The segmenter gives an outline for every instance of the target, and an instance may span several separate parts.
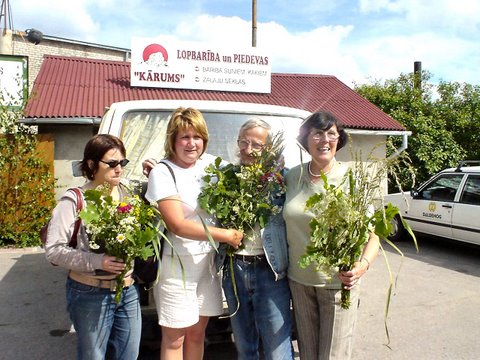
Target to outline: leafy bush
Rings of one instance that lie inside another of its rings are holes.
[[[0,246],[6,246],[23,247],[40,245],[39,230],[48,218],[55,204],[54,190],[55,186],[55,180],[41,153],[37,148],[38,143],[36,135],[33,129],[18,122],[22,117],[22,110],[12,110],[0,104],[0,204]]]

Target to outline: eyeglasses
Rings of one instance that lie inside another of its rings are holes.
[[[256,142],[251,142],[247,140],[237,140],[238,147],[243,150],[251,146],[252,150],[257,151],[261,151],[265,146],[264,144],[254,143]]]
[[[338,139],[339,138],[339,134],[336,132],[332,130],[328,131],[324,131],[320,130],[313,133],[311,133],[312,139],[313,141],[318,142],[325,138],[325,135],[328,141],[334,141]]]
[[[110,168],[114,168],[118,166],[119,164],[122,168],[125,167],[129,162],[129,160],[128,159],[124,159],[119,161],[115,160],[108,161],[98,160],[101,162],[108,165]]]

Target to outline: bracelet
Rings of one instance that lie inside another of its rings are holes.
[[[365,261],[367,264],[367,271],[369,269],[370,265],[370,263],[367,258],[363,257],[362,257],[360,261],[366,260]]]

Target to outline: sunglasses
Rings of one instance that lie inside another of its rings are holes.
[[[124,159],[119,161],[115,160],[108,161],[98,160],[101,162],[108,165],[110,168],[114,168],[118,166],[119,164],[122,168],[125,167],[129,162],[129,160],[128,159]]]

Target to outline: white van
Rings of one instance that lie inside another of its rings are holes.
[[[164,157],[164,145],[166,129],[171,114],[177,107],[192,107],[201,111],[206,121],[209,132],[209,143],[206,152],[221,157],[230,162],[237,162],[237,136],[241,125],[252,117],[258,117],[271,125],[274,134],[279,131],[283,131],[285,140],[285,147],[284,154],[286,167],[291,168],[301,162],[300,150],[296,143],[296,138],[300,124],[310,113],[302,110],[279,106],[234,102],[182,100],[144,100],[113,103],[102,118],[99,133],[107,133],[119,137],[123,142],[126,148],[127,157],[130,161],[129,165],[124,169],[124,177],[133,180],[146,181],[141,165],[142,161],[148,158],[160,159]],[[158,345],[160,333],[156,319],[156,314],[151,294],[143,292],[141,300],[143,323],[141,348]],[[228,317],[213,317],[209,323],[206,332],[206,339],[207,343],[231,341],[231,329]],[[304,153],[302,161],[309,161],[309,156]],[[225,314],[229,311],[224,303]],[[158,349],[147,348],[150,352]]]
[[[178,107],[192,107],[201,111],[206,121],[210,136],[207,153],[221,157],[230,162],[237,161],[236,143],[239,128],[244,122],[253,117],[258,117],[272,125],[273,133],[283,130],[285,139],[286,147],[284,152],[286,167],[290,168],[300,163],[300,152],[295,140],[300,124],[310,113],[303,110],[279,106],[234,102],[182,100],[143,100],[113,103],[102,118],[99,133],[107,133],[117,136],[124,142],[128,158],[132,164],[125,168],[124,177],[135,180],[144,180],[140,163],[146,158],[163,159],[165,134],[170,114]]]

